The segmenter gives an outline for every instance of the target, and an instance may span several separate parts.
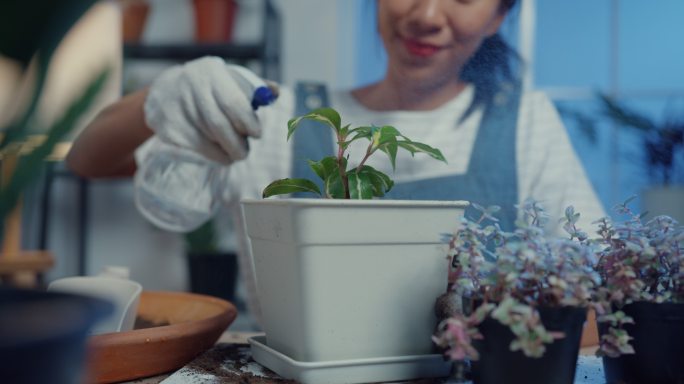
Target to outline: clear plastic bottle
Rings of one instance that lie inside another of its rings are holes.
[[[135,176],[135,200],[137,208],[146,218],[159,227],[172,231],[183,232],[195,229],[211,218],[219,208],[221,192],[221,166],[192,151],[166,143],[154,138]]]

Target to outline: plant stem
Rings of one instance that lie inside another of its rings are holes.
[[[358,173],[369,157],[372,155],[373,151],[371,150],[372,146],[372,142],[370,143],[368,147],[366,153],[364,157],[357,167],[356,170],[357,174]]]
[[[342,145],[338,144],[338,152],[337,156],[338,168],[339,172],[343,185],[345,197],[346,199],[350,199],[350,196],[348,180],[346,173],[346,168],[344,164],[344,153],[345,151]],[[343,142],[342,138],[338,136],[338,143]]]

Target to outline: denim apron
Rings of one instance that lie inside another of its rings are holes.
[[[497,205],[502,208],[496,215],[503,230],[513,230],[516,217],[516,210],[514,206],[518,203],[518,189],[516,159],[516,131],[520,98],[520,87],[512,87],[508,92],[497,95],[496,101],[486,105],[473,147],[468,168],[465,174],[429,178],[395,184],[390,192],[385,195],[385,199],[426,200],[465,200],[484,206]],[[307,178],[322,186],[318,177],[309,167],[305,159],[317,160],[335,153],[332,129],[321,127],[319,122],[303,121],[293,136],[294,151],[292,169],[292,178]],[[296,88],[296,112],[299,117],[314,109],[330,105],[325,85],[306,83],[299,83]],[[470,206],[465,213],[474,219],[479,216]],[[307,194],[293,194],[297,197],[305,197]]]

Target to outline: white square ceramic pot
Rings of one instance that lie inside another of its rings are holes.
[[[446,288],[447,276],[446,245],[441,241],[443,233],[451,233],[458,228],[467,202],[459,201],[343,200],[311,199],[275,199],[271,200],[244,200],[242,204],[247,233],[251,241],[259,296],[268,346],[298,361],[324,361],[417,355],[434,353],[431,336],[435,328],[434,301]]]

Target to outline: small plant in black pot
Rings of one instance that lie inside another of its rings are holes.
[[[185,240],[191,292],[219,297],[229,301],[234,301],[236,284],[238,273],[237,255],[233,252],[224,251],[219,248],[216,230],[216,223],[212,219],[195,230],[185,234]]]
[[[463,310],[442,321],[433,339],[437,345],[445,349],[448,357],[454,361],[471,360],[474,383],[573,383],[583,324],[594,290],[599,284],[599,276],[593,269],[595,255],[590,246],[579,241],[548,238],[544,231],[547,216],[540,205],[533,201],[527,201],[520,207],[521,213],[515,232],[504,232],[500,230],[493,215],[499,208],[495,207],[485,208],[473,205],[482,213],[477,220],[464,219],[462,227],[450,239],[450,290],[463,299]],[[573,228],[579,215],[570,207],[566,211],[567,221],[566,228],[582,239],[587,237]]]
[[[643,215],[636,215],[628,206],[631,199],[615,208],[619,213],[627,217],[622,221],[615,221],[605,218],[598,222],[599,243],[602,247],[598,254],[597,270],[602,276],[603,283],[597,292],[597,318],[601,337],[599,353],[603,358],[607,383],[684,383],[684,228],[669,216],[659,216],[642,223]]]

